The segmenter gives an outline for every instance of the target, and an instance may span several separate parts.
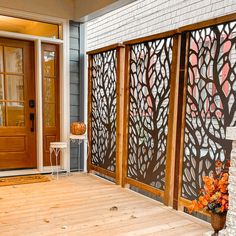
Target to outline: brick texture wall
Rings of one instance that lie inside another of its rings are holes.
[[[87,51],[94,49],[135,38],[146,36],[163,32],[181,27],[190,24],[202,21],[236,12],[236,0],[138,0],[133,3],[112,12],[106,14],[87,23]]]

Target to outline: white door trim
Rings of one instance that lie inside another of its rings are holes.
[[[47,167],[43,167],[43,123],[42,96],[42,76],[41,53],[41,43],[48,43],[59,44],[60,50],[60,110],[60,133],[61,141],[68,143],[68,147],[66,151],[61,156],[61,168],[66,171],[70,172],[70,144],[69,140],[70,128],[70,94],[69,90],[70,86],[69,61],[69,20],[26,12],[10,9],[0,8],[0,15],[6,15],[14,17],[19,17],[33,20],[37,20],[44,21],[50,23],[54,23],[63,25],[63,39],[56,39],[23,34],[3,31],[0,31],[0,37],[5,37],[26,40],[30,41],[34,41],[35,47],[35,65],[36,107],[36,128],[37,164],[37,168],[36,172],[44,172],[50,169]],[[23,174],[24,170],[16,172]],[[8,176],[10,171],[5,171]]]
[[[38,40],[35,40],[35,87],[36,107],[36,142],[37,168],[39,171],[43,171],[43,110],[42,97],[43,99],[42,90],[42,70],[41,43],[42,43],[40,39],[36,39]]]

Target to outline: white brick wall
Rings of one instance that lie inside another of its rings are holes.
[[[146,36],[163,32],[181,27],[190,24],[225,15],[236,12],[236,0],[138,0],[133,3],[97,18],[87,23],[87,50],[90,50],[136,38]]]

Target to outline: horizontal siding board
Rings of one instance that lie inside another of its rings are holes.
[[[79,83],[71,83],[70,86],[70,94],[73,95],[79,95],[80,93]]]
[[[80,27],[79,23],[70,21],[70,26],[70,123],[74,122],[79,121],[81,117],[80,100],[80,69],[79,71],[80,63],[80,37],[79,33],[80,31]],[[83,161],[83,152],[81,148],[76,144],[71,143],[70,148],[70,167],[71,171],[76,171],[81,168],[84,166],[80,167],[82,165]],[[80,159],[82,160],[78,161],[78,157],[82,158]]]
[[[71,94],[70,97],[70,105],[73,106],[79,106],[79,96],[77,95]]]
[[[70,72],[70,83],[77,84],[75,83],[79,83],[79,73],[77,72]]]
[[[79,117],[79,106],[71,106],[70,109],[70,116]]]
[[[70,49],[70,60],[73,61],[79,61],[79,50],[78,49],[74,50],[76,49]]]
[[[77,38],[70,38],[70,49],[75,49],[79,50],[79,39]]]
[[[70,37],[73,38],[79,38],[79,30],[78,26],[70,25]]]
[[[75,61],[70,61],[70,72],[75,72],[79,73],[79,62]]]
[[[77,116],[70,116],[70,121],[71,123],[74,122],[80,121],[80,115],[79,117]]]

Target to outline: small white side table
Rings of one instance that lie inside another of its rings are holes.
[[[57,162],[58,164],[58,156],[60,152],[61,150],[62,152],[62,150],[67,148],[67,143],[65,142],[51,142],[50,145],[50,161],[52,173],[53,176],[54,171],[52,163],[52,156],[53,152],[54,152],[56,159],[56,165],[57,179],[58,181],[58,174],[59,170],[58,166]]]
[[[78,149],[80,146],[80,144],[83,142],[88,143],[87,140],[87,136],[86,134],[82,135],[76,135],[70,134],[70,139],[71,143],[73,143],[78,145]],[[80,171],[80,158],[78,155],[78,171]],[[78,152],[81,150],[79,148],[79,151]],[[84,162],[85,164],[86,159]]]

